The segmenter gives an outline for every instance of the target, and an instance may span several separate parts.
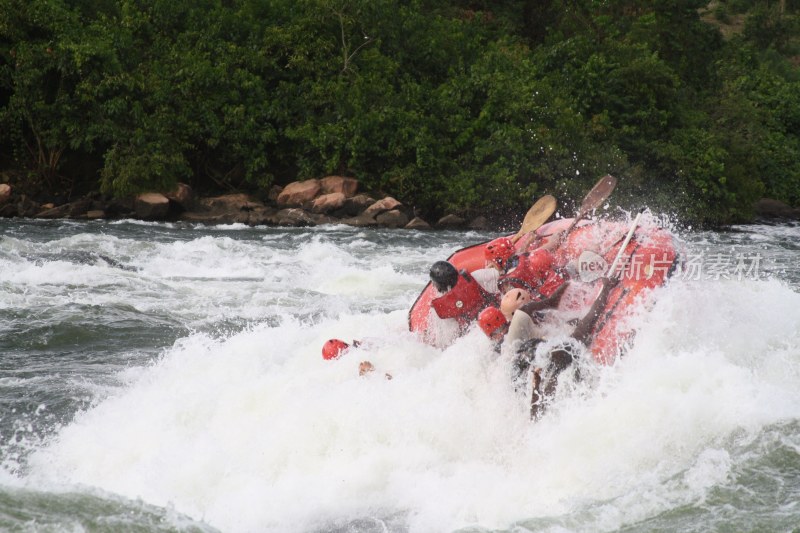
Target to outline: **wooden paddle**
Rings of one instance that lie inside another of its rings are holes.
[[[583,201],[577,214],[567,230],[562,233],[561,240],[563,241],[580,221],[591,211],[600,206],[600,204],[606,200],[614,189],[617,182],[616,178],[610,175],[606,175],[599,180],[586,196]]]
[[[512,243],[516,243],[519,239],[542,226],[553,214],[557,207],[557,200],[551,195],[545,195],[535,202],[525,215],[523,222],[519,231],[515,236],[511,238]]]

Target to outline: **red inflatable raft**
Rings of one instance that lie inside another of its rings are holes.
[[[655,288],[663,285],[675,269],[679,260],[676,241],[670,231],[654,226],[642,225],[636,227],[617,264],[616,274],[620,281],[611,293],[607,303],[595,326],[589,347],[596,360],[603,364],[612,363],[622,353],[634,334],[629,318],[636,305]],[[568,272],[570,297],[562,298],[559,310],[580,312],[588,309],[599,290],[599,277],[605,275],[617,256],[632,225],[624,222],[594,221],[581,223],[570,232],[565,242],[554,251],[555,263],[562,272]],[[438,295],[432,284],[428,282],[409,312],[409,326],[411,331],[419,333],[428,344],[442,345],[441,322],[430,304]],[[471,272],[485,267],[484,251],[486,242],[455,251],[447,260],[460,270]],[[572,224],[572,219],[561,219],[541,226],[535,233],[541,238],[540,246]],[[517,252],[521,253],[526,238],[517,242]],[[454,335],[443,343],[455,341]]]

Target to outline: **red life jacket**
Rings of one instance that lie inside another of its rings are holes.
[[[545,298],[551,296],[562,284],[566,282],[566,278],[559,271],[554,269],[549,272],[539,288],[539,293]]]
[[[444,319],[455,318],[463,328],[467,326],[476,319],[481,310],[490,305],[497,304],[497,297],[487,292],[468,272],[461,270],[456,285],[445,294],[432,300],[431,304],[439,317]]]
[[[518,264],[502,275],[498,283],[501,291],[506,292],[512,288],[519,288],[527,290],[534,296],[549,297],[565,280],[557,270],[553,254],[542,248],[519,256]]]

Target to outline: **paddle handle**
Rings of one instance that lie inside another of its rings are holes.
[[[561,243],[565,242],[567,238],[579,222],[585,217],[589,210],[590,209],[581,209],[566,230],[562,232],[559,238],[559,242]]]
[[[614,273],[620,260],[638,225],[640,219],[645,209],[642,209],[637,215],[634,220],[618,252],[608,271],[607,277],[614,276]]]

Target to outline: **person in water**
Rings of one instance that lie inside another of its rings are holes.
[[[544,411],[548,399],[554,395],[560,374],[572,364],[576,358],[575,347],[567,343],[552,350],[548,353],[547,362],[544,368],[535,368],[532,373],[531,419],[538,419]],[[601,277],[602,288],[586,315],[575,324],[570,337],[582,346],[588,348],[595,327],[607,303],[611,292],[620,280],[615,277]],[[543,339],[539,336],[535,336],[520,345],[521,362],[527,360],[529,368],[535,356],[536,347]],[[580,374],[576,372],[575,378],[580,380]]]
[[[530,296],[523,289],[513,289],[504,296],[499,307],[489,307],[482,312],[478,319],[479,326],[494,343],[495,350],[511,360],[514,368],[514,381],[518,383],[520,376],[525,374],[530,365],[527,355],[523,355],[529,340],[539,333],[538,323],[543,319],[546,311],[557,307],[567,287],[566,283],[549,297],[543,300],[531,300]]]
[[[543,330],[539,327],[544,309],[556,307],[567,286],[563,283],[547,300],[525,302],[524,296],[518,296],[509,291],[510,296],[501,303],[507,313],[511,312],[511,320],[503,323],[497,313],[487,310],[480,315],[479,322],[484,332],[502,348],[511,352],[516,381],[528,373],[532,374],[531,418],[537,419],[544,410],[545,399],[554,395],[558,377],[576,359],[572,349],[566,345],[553,350],[548,354],[548,361],[544,368],[535,368],[531,373],[531,368],[538,345],[545,340]],[[587,346],[599,317],[607,303],[609,295],[618,282],[617,278],[601,278],[602,288],[586,315],[575,324],[570,337],[582,345]],[[507,316],[500,311],[503,318]]]
[[[351,344],[339,339],[330,339],[324,343],[322,349],[322,357],[326,360],[332,360],[340,358],[343,355],[351,348]],[[360,343],[354,340],[352,344],[353,346],[358,347]]]
[[[523,289],[512,289],[505,294],[500,303],[500,307],[490,307],[481,312],[478,319],[479,325],[484,332],[499,345],[512,345],[535,336],[539,331],[535,324],[543,319],[543,312],[558,307],[561,298],[569,285],[563,284],[550,297],[540,300],[533,300],[528,292]]]
[[[359,347],[363,345],[363,341],[353,340],[351,344],[339,339],[330,339],[323,344],[322,351],[322,357],[326,360],[333,360],[338,359],[347,353],[351,347]],[[370,361],[366,360],[359,363],[359,376],[364,376],[376,370],[374,366]],[[388,380],[392,380],[392,375],[386,372],[384,377]]]
[[[450,263],[446,261],[437,261],[432,266],[429,273],[432,285],[440,295],[431,301],[431,305],[440,319],[455,319],[461,332],[465,332],[481,311],[488,306],[497,303],[497,295],[488,291],[469,273],[465,270],[459,271]]]

